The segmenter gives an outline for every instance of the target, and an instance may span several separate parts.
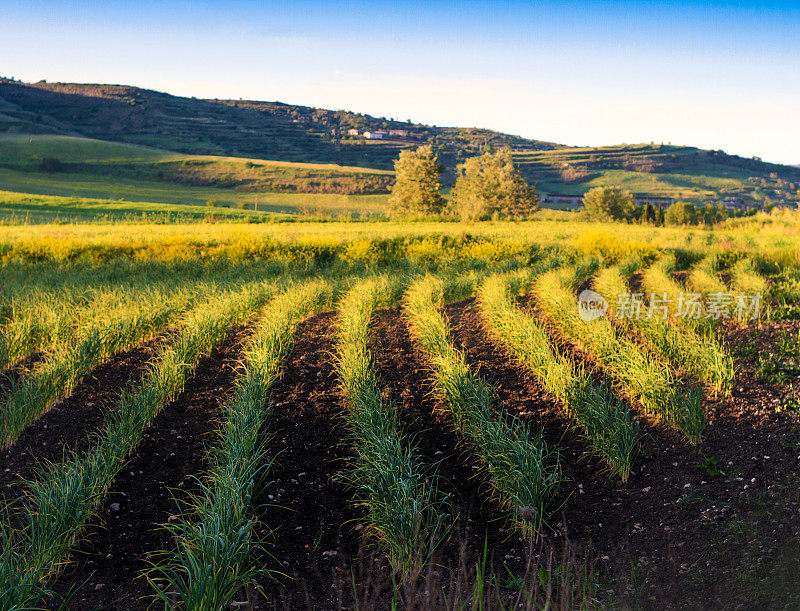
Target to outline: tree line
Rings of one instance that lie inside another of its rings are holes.
[[[456,167],[456,179],[448,201],[441,193],[443,186],[441,177],[444,167],[429,144],[413,150],[403,150],[395,162],[396,181],[392,187],[389,202],[391,212],[397,216],[447,215],[460,217],[464,221],[495,219],[518,219],[528,217],[539,209],[539,197],[534,186],[530,186],[514,165],[510,151],[489,151],[467,159]],[[722,205],[709,204],[698,207],[689,202],[679,201],[666,208],[661,205],[637,205],[631,193],[619,187],[599,186],[588,191],[583,197],[582,217],[588,220],[636,222],[655,225],[714,225],[732,216]]]
[[[389,203],[393,213],[406,216],[437,214],[452,214],[469,221],[493,218],[519,218],[529,216],[538,209],[539,199],[534,187],[530,186],[514,166],[510,151],[490,151],[467,159],[456,167],[457,178],[451,192],[450,203],[441,194],[442,184],[440,176],[444,168],[430,145],[425,145],[414,151],[404,149],[395,162],[396,181],[392,188]]]

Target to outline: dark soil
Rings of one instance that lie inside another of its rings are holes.
[[[621,571],[630,560],[637,566],[633,576],[639,578],[637,607],[729,608],[757,602],[768,607],[789,593],[741,588],[756,565],[743,560],[750,554],[760,555],[763,563],[787,554],[785,540],[800,533],[799,500],[794,478],[800,464],[798,416],[774,411],[774,403],[782,391],[754,380],[751,369],[740,369],[731,398],[720,400],[708,398],[709,421],[702,443],[694,449],[661,427],[652,427],[642,418],[644,437],[640,456],[627,484],[615,482],[574,461],[576,441],[566,434],[561,443],[570,496],[563,506],[562,519],[573,543],[590,543],[598,556]],[[508,364],[510,359],[482,332],[473,299],[448,307],[456,342],[467,351],[467,357],[513,409],[526,399],[517,397],[524,374]],[[731,537],[745,526],[759,529],[758,539],[742,542]],[[731,349],[749,335],[731,326],[725,330]],[[766,521],[757,519],[764,503],[777,506]],[[764,342],[777,341],[768,333],[758,334]],[[545,432],[553,426],[545,421]],[[794,588],[795,603],[800,593]]]
[[[472,299],[446,307],[456,344],[465,351],[468,362],[492,385],[509,411],[542,431],[550,448],[559,447],[565,479],[545,542],[557,549],[568,544],[595,558],[594,570],[601,596],[615,607],[628,605],[639,608],[778,608],[800,606],[795,567],[800,565],[800,491],[796,476],[800,462],[800,423],[797,415],[775,411],[783,391],[754,378],[754,357],[742,358],[731,398],[708,400],[709,423],[702,443],[694,449],[672,432],[642,419],[644,437],[639,458],[627,484],[608,477],[598,460],[586,455],[587,444],[537,382],[488,337]],[[343,405],[332,365],[334,313],[323,313],[300,325],[282,377],[272,390],[273,407],[263,435],[266,454],[275,460],[258,500],[259,536],[266,550],[258,562],[274,570],[273,580],[263,580],[249,592],[255,608],[372,608],[378,607],[377,598],[364,603],[363,589],[382,593],[385,605],[391,583],[386,559],[365,542],[361,509],[353,500],[354,492],[343,479],[351,455],[343,425]],[[69,608],[143,609],[150,588],[140,576],[154,550],[169,548],[172,540],[158,527],[177,511],[170,489],[186,489],[206,469],[205,452],[219,404],[230,388],[240,336],[233,336],[201,364],[182,396],[159,416],[134,457],[117,479],[75,562],[55,584],[61,596],[78,583]],[[372,325],[371,350],[386,397],[397,405],[404,431],[411,435],[424,464],[435,466],[439,490],[448,497],[459,535],[441,548],[436,559],[445,570],[459,565],[472,572],[487,543],[489,571],[506,578],[505,565],[514,573],[521,572],[528,547],[492,501],[490,487],[468,444],[461,443],[433,392],[427,365],[416,351],[400,309],[379,310]],[[756,341],[759,352],[771,349],[785,329],[767,325],[761,329],[726,325],[720,329],[733,352]],[[573,347],[565,347],[571,358],[583,358]],[[602,371],[590,364],[589,371],[602,380]]]
[[[141,443],[114,481],[97,518],[92,523],[75,556],[75,562],[67,567],[52,587],[58,597],[50,603],[55,609],[61,600],[68,600],[70,609],[136,609],[149,607],[152,590],[142,573],[149,568],[154,552],[171,548],[173,539],[160,525],[170,522],[179,510],[174,497],[185,498],[184,492],[196,487],[195,478],[206,471],[208,446],[213,442],[219,408],[231,389],[242,344],[249,331],[247,327],[239,327],[231,332],[226,339],[201,361],[179,397],[164,408],[147,430]]]
[[[255,608],[303,608],[310,606],[322,609],[339,608],[342,590],[334,586],[341,578],[341,558],[357,556],[360,528],[355,521],[363,515],[353,502],[353,492],[343,479],[350,453],[343,424],[341,399],[331,357],[334,346],[334,313],[324,313],[313,317],[300,325],[296,333],[294,346],[286,361],[282,378],[274,385],[272,395],[273,409],[268,420],[264,437],[267,455],[275,461],[267,477],[270,482],[258,500],[257,515],[261,522],[261,536],[267,552],[262,561],[277,572],[273,580],[261,583],[266,596],[257,596]]]
[[[415,348],[407,327],[405,318],[398,309],[380,310],[374,318],[371,349],[378,375],[386,387],[386,395],[398,406],[403,429],[415,442],[425,464],[435,467],[440,491],[448,496],[452,516],[460,519],[456,529],[461,533],[460,542],[469,545],[469,552],[477,558],[483,551],[485,541],[493,557],[504,559],[517,570],[523,560],[521,552],[528,546],[510,526],[505,515],[490,499],[491,487],[470,445],[459,437],[452,428],[450,416],[436,399],[429,368]],[[452,567],[457,560],[458,551],[453,545],[444,550],[442,561]]]
[[[72,393],[57,404],[24,430],[14,445],[0,452],[0,499],[7,501],[18,497],[21,489],[21,478],[32,478],[42,463],[60,461],[66,451],[81,452],[86,450],[90,433],[99,429],[105,420],[107,411],[113,408],[123,388],[130,382],[139,379],[165,339],[166,334],[162,334],[136,348],[118,354],[97,368],[75,387]]]

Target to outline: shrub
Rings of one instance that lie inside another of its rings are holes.
[[[692,203],[683,201],[677,201],[668,208],[665,213],[665,224],[670,225],[692,225],[697,224],[698,216],[696,208]]]
[[[589,190],[583,197],[584,210],[589,219],[602,221],[629,219],[633,214],[635,206],[632,194],[618,187],[601,186]]]

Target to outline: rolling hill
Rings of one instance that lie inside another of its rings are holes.
[[[455,164],[487,147],[512,149],[520,171],[542,192],[580,194],[597,185],[618,185],[634,192],[700,201],[730,199],[755,206],[764,203],[796,205],[800,180],[799,168],[689,147],[648,144],[577,148],[475,128],[435,127],[352,113],[272,102],[186,98],[129,86],[56,83],[26,83],[0,78],[0,134],[7,134],[0,142],[0,189],[38,193],[197,204],[211,200],[254,203],[257,192],[264,203],[271,195],[280,209],[349,207],[370,210],[381,209],[391,179],[392,162],[401,149],[432,143],[446,166],[445,183],[453,182]],[[351,130],[402,130],[406,135],[380,141],[350,135]],[[111,149],[112,143],[122,143],[130,148]],[[357,200],[340,202],[333,195]],[[303,204],[289,203],[291,195]]]
[[[325,164],[313,164],[230,157],[191,155],[136,145],[69,136],[0,134],[0,190],[51,196],[88,198],[114,202],[113,210],[120,210],[120,201],[232,208],[275,213],[293,213],[304,212],[343,214],[377,214],[385,210],[386,189],[393,176],[389,171]],[[153,212],[140,206],[122,206],[128,213]],[[18,211],[21,203],[15,200]]]

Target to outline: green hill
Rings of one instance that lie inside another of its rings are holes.
[[[445,183],[452,183],[456,163],[487,148],[510,148],[525,177],[546,193],[581,194],[596,185],[618,185],[637,193],[698,200],[736,199],[746,204],[796,204],[800,187],[800,169],[691,147],[650,144],[576,148],[475,128],[436,127],[348,112],[260,101],[194,99],[129,86],[56,83],[27,83],[0,78],[0,136],[0,189],[46,194],[200,205],[211,199],[232,205],[271,206],[280,211],[350,209],[376,213],[384,208],[394,158],[402,149],[431,143],[446,165]],[[386,139],[365,140],[363,130],[402,133]]]
[[[552,193],[581,194],[594,186],[613,185],[638,193],[700,201],[711,199],[733,199],[757,203],[796,204],[800,187],[800,174],[795,167],[767,163],[757,160],[728,155],[721,151],[710,151],[690,147],[650,144],[626,145],[585,148],[563,148],[551,151],[533,152],[516,152],[514,156],[519,168],[530,182],[535,183],[541,191]]]
[[[188,205],[214,205],[218,208],[242,208],[277,213],[320,212],[340,215],[347,213],[380,213],[385,209],[386,187],[393,178],[392,172],[327,164],[309,164],[230,157],[190,155],[141,146],[66,136],[0,134],[0,189],[33,194]]]
[[[433,143],[448,157],[454,158],[460,152],[473,152],[486,143],[522,150],[553,149],[559,145],[479,129],[439,128],[342,111],[333,111],[273,102],[194,99],[129,86],[38,82],[30,84],[0,78],[0,132],[60,134],[131,143],[192,154],[218,155],[319,163],[334,163],[390,170],[399,150],[422,143]],[[353,128],[368,130],[404,129],[415,133],[410,138],[381,141],[350,137],[347,132]]]

